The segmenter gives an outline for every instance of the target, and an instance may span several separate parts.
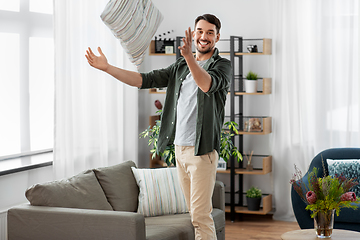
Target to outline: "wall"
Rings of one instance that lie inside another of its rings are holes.
[[[174,36],[183,36],[185,31],[189,27],[194,28],[194,21],[197,16],[206,13],[211,13],[216,15],[220,19],[222,24],[221,32],[221,39],[229,39],[230,35],[241,36],[248,39],[253,38],[272,38],[272,8],[270,0],[223,0],[220,2],[216,0],[200,1],[185,0],[181,1],[165,0],[153,0],[153,2],[163,15],[164,19],[158,30],[158,34],[174,29]],[[148,115],[154,115],[157,110],[154,105],[154,100],[159,99],[163,104],[164,94],[149,94],[147,90],[141,90],[139,94],[139,133],[148,127]],[[244,74],[251,70],[256,72],[262,77],[272,77],[272,56],[244,56]],[[269,115],[270,111],[269,96],[246,96],[244,99],[244,110],[247,115],[259,115],[257,116]],[[270,136],[244,136],[244,150],[255,150],[254,152],[258,154],[270,154],[269,144]],[[159,68],[166,67],[175,60],[175,56],[147,56],[140,70],[144,72]],[[251,185],[256,185],[263,189],[265,193],[272,193],[272,176],[269,174],[265,176],[246,177],[244,189],[246,189]],[[145,139],[139,139],[139,165],[146,167],[149,165],[149,148]],[[229,177],[222,174],[218,174],[218,178],[225,182],[226,186],[229,187]],[[223,45],[220,41],[217,45],[221,51],[222,47],[229,51],[229,47]],[[227,103],[226,114],[229,115],[229,100]]]

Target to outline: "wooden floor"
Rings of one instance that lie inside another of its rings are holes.
[[[275,239],[280,240],[282,234],[286,232],[300,229],[297,222],[290,222],[276,221],[272,219],[272,215],[264,215],[266,216],[258,215],[247,215],[243,214],[241,220],[239,217],[233,222],[230,221],[229,215],[226,215],[226,219],[225,232],[226,240],[260,240],[258,239],[267,240],[271,240]]]

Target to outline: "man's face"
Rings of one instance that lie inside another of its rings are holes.
[[[214,49],[215,45],[215,44],[219,39],[221,34],[216,32],[216,26],[204,20],[200,20],[196,25],[193,34],[194,44],[197,51],[203,54],[209,53],[210,52]]]

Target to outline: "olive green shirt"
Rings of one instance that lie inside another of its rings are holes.
[[[208,73],[212,79],[211,87],[209,91],[205,93],[198,88],[197,97],[197,112],[195,150],[195,155],[202,155],[211,152],[215,149],[219,154],[220,144],[220,137],[221,131],[224,121],[225,112],[224,108],[231,77],[231,62],[227,59],[220,57],[216,47],[214,53],[203,67]],[[176,62],[166,68],[152,71],[148,73],[141,73],[142,77],[142,84],[141,89],[152,88],[160,88],[167,87],[164,107],[163,109],[158,144],[158,148],[160,152],[164,151],[167,145],[173,144],[176,128],[176,114],[177,102],[182,82],[190,72],[185,60],[183,57],[176,60]]]

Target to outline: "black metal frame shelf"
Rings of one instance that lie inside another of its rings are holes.
[[[255,135],[262,135],[271,133],[272,131],[271,125],[272,119],[271,117],[253,117],[261,119],[261,130],[257,129],[259,131],[252,131],[248,129],[245,132],[246,127],[244,124],[248,117],[244,115],[243,102],[243,97],[246,95],[263,95],[271,93],[271,78],[263,78],[262,90],[255,93],[246,93],[244,90],[243,81],[244,77],[243,72],[243,57],[248,54],[251,55],[267,55],[271,54],[271,39],[263,39],[263,53],[244,53],[243,48],[243,41],[247,41],[241,37],[235,36],[230,36],[230,60],[232,63],[232,76],[230,90],[230,121],[236,122],[239,126],[239,133],[231,138],[234,143],[237,137],[237,147],[240,152],[244,152],[243,146],[244,140],[243,136],[248,134]],[[252,172],[245,169],[242,162],[236,164],[234,157],[230,157],[230,169],[224,170],[218,170],[218,173],[223,173],[230,174],[230,203],[227,207],[227,212],[230,212],[231,221],[235,221],[235,214],[239,213],[254,214],[266,214],[272,210],[272,195],[270,195],[263,197],[263,208],[259,211],[249,211],[244,205],[242,197],[239,197],[237,204],[235,200],[236,195],[239,195],[244,192],[243,185],[243,175],[265,175],[272,171],[272,156],[264,156],[262,168],[257,169],[255,168]],[[235,177],[238,176],[238,189],[235,189]],[[235,114],[235,104],[238,108],[238,110]],[[248,41],[256,40],[261,40],[259,39],[248,39]],[[234,102],[238,101],[236,105]]]

